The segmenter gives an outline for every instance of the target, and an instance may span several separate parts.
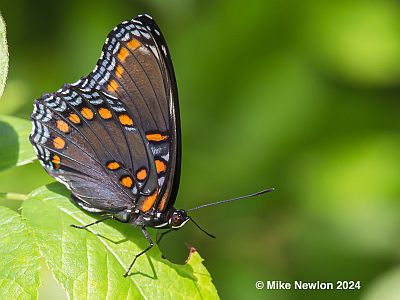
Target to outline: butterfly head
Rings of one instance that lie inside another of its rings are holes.
[[[213,238],[215,238],[216,237],[211,234],[210,234],[200,227],[191,217],[187,215],[187,211],[185,210],[180,209],[176,209],[172,206],[166,215],[165,223],[163,223],[160,225],[153,226],[156,228],[165,228],[178,229],[185,225],[188,221],[190,221],[198,228],[209,236]]]
[[[213,238],[215,238],[216,237],[211,234],[210,234],[200,227],[191,217],[187,215],[187,211],[185,210],[180,209],[176,209],[173,207],[169,210],[168,219],[166,226],[162,226],[165,228],[179,229],[180,228],[184,225],[190,220],[194,225],[209,236]]]
[[[187,223],[190,219],[185,210],[181,210],[173,209],[168,221],[169,226],[174,229],[180,228],[181,227]]]

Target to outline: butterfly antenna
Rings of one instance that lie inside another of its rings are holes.
[[[209,233],[203,229],[190,217],[188,218],[203,232],[207,235],[212,238],[216,238],[215,236]]]
[[[202,208],[206,207],[220,204],[230,202],[236,201],[247,198],[253,197],[267,193],[276,190],[273,188],[269,188],[255,193],[242,196],[234,198],[223,200],[215,202],[202,205],[186,210],[188,212]],[[197,223],[196,225],[198,226]]]

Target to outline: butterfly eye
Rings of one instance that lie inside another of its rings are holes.
[[[172,226],[179,226],[181,222],[181,217],[179,213],[178,212],[174,212],[171,218],[171,222]]]
[[[184,225],[189,219],[184,211],[180,210],[178,210],[174,212],[171,217],[171,223],[172,227],[178,228]]]

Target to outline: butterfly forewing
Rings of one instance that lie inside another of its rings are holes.
[[[121,100],[127,107],[136,123],[140,124],[139,128],[144,140],[149,141],[150,161],[150,170],[140,170],[138,178],[143,178],[146,171],[145,183],[142,191],[151,197],[143,196],[138,202],[138,207],[145,211],[159,203],[160,210],[166,209],[167,199],[170,194],[173,177],[178,183],[179,173],[176,158],[180,149],[177,136],[180,131],[177,121],[179,114],[176,86],[172,64],[168,54],[167,46],[160,30],[153,20],[146,16],[140,16],[131,21],[125,22],[116,27],[109,35],[103,48],[102,55],[94,71],[89,76],[89,86],[101,89]],[[167,204],[172,204],[173,200],[171,196]]]

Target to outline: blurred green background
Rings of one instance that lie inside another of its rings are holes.
[[[257,198],[197,211],[193,215],[194,219],[218,238],[213,241],[191,225],[165,238],[161,247],[170,260],[183,263],[187,254],[185,243],[195,246],[203,257],[221,297],[230,299],[400,299],[400,121],[400,5],[398,1],[280,1],[272,0],[234,1],[167,0],[147,1],[55,1],[1,0],[0,9],[6,22],[10,56],[9,78],[0,106],[0,113],[28,119],[34,99],[90,72],[98,59],[106,35],[118,23],[145,11],[154,16],[166,37],[174,63],[180,97],[183,148],[182,179],[176,207],[183,208],[253,192],[266,187],[276,187],[276,192]],[[361,280],[362,289],[349,291],[278,291],[256,290],[256,280],[313,281]],[[37,187],[52,181],[39,164],[35,163],[0,173],[0,191],[27,193]],[[62,294],[45,270],[40,299],[58,299]]]

